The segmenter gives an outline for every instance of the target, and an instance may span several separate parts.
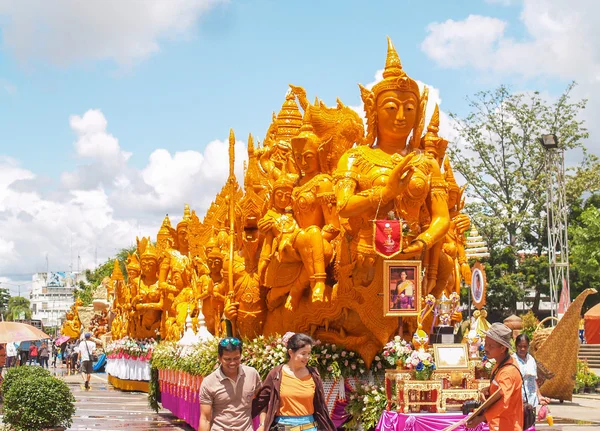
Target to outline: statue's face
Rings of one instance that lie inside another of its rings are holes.
[[[141,262],[141,266],[142,272],[144,275],[155,274],[157,273],[157,263],[154,259],[150,258],[142,258]]]
[[[140,270],[136,268],[129,268],[127,269],[128,277],[131,280],[138,277],[140,274]]]
[[[311,174],[320,170],[318,156],[316,147],[312,144],[307,142],[308,143],[301,148],[299,148],[294,151],[294,159],[298,167],[306,174]]]
[[[179,270],[174,270],[172,276],[173,285],[180,286],[183,284],[183,280],[181,271]]]
[[[394,140],[405,140],[416,125],[418,102],[417,98],[412,92],[393,90],[385,90],[378,96],[376,109],[377,115],[377,135],[379,139]]]
[[[291,197],[292,189],[283,187],[275,190],[274,195],[274,204],[277,209],[283,210],[290,205],[291,201]]]
[[[179,227],[177,231],[178,242],[180,247],[182,246],[186,248],[187,248],[188,244],[188,236],[187,227]]]
[[[458,194],[456,191],[452,190],[448,192],[448,207],[451,208],[452,208],[457,204]]]
[[[223,263],[222,259],[218,258],[208,258],[207,261],[209,268],[213,274],[219,273],[222,269],[223,265]]]

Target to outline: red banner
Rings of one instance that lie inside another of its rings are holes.
[[[402,226],[400,220],[376,220],[374,223],[374,235],[373,246],[376,253],[386,258],[392,257],[401,252],[402,248]]]

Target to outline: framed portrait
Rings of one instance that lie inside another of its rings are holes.
[[[434,352],[434,358],[437,370],[465,370],[469,369],[469,362],[467,344],[433,344]]]
[[[391,316],[417,316],[421,310],[421,261],[413,261],[386,260],[383,266],[384,275],[383,279],[384,303],[384,314],[386,317]]]
[[[484,266],[478,261],[472,268],[471,273],[472,271],[471,284],[470,288],[472,303],[477,309],[481,309],[485,305],[486,301],[486,293],[487,283]]]

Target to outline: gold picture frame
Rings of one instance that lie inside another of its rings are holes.
[[[467,344],[463,343],[458,343],[456,344],[433,344],[434,352],[434,360],[436,365],[436,369],[441,370],[469,370],[469,360]]]
[[[383,280],[384,308],[384,314],[386,317],[417,316],[421,313],[421,261],[385,260],[383,267],[384,275]]]

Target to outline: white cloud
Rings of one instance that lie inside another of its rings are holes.
[[[201,15],[224,0],[146,0],[129,1],[31,0],[25,2],[9,0],[0,0],[0,17],[5,16],[7,23],[3,30],[4,47],[10,49],[21,61],[41,60],[62,66],[86,60],[96,60],[111,59],[122,65],[128,65],[143,59],[160,50],[160,39],[186,36],[196,23]]]
[[[81,257],[82,268],[90,268],[116,253],[120,249],[134,243],[136,236],[145,235],[155,237],[165,213],[169,213],[174,224],[182,217],[184,203],[189,203],[201,217],[225,182],[229,173],[228,144],[226,140],[216,140],[209,143],[203,151],[183,151],[172,154],[163,149],[156,149],[150,156],[146,166],[139,170],[128,163],[129,154],[122,149],[117,138],[108,133],[109,124],[100,110],[91,110],[80,116],[75,115],[70,118],[70,125],[77,137],[74,146],[75,154],[90,164],[75,171],[62,173],[62,188],[44,195],[38,190],[42,182],[37,174],[21,167],[16,160],[0,155],[0,273],[13,279],[22,278],[24,274],[46,270],[45,256],[49,256],[50,270],[68,270],[70,263],[77,269],[77,255]],[[237,141],[235,170],[238,180],[242,184],[243,164],[247,157],[245,142]]]
[[[471,15],[464,20],[430,24],[427,28],[429,33],[421,45],[422,50],[442,67],[453,68],[472,67],[483,72],[497,73],[501,76],[514,75],[530,79],[541,77],[575,80],[580,84],[572,96],[576,98],[588,98],[590,102],[584,116],[592,134],[589,146],[598,154],[600,145],[595,137],[600,131],[596,119],[600,113],[600,30],[596,17],[600,15],[600,2],[593,0],[580,0],[576,5],[559,0],[524,0],[520,19],[527,33],[520,41],[506,34],[507,23],[496,18]]]

